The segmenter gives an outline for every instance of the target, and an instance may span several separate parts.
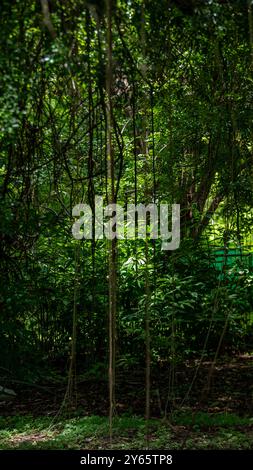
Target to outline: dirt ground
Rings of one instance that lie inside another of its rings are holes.
[[[183,365],[175,366],[172,370],[168,365],[152,370],[151,413],[152,417],[163,417],[175,410],[179,410],[183,406],[195,410],[201,410],[211,412],[231,412],[240,415],[253,415],[253,356],[243,355],[232,359],[220,360],[212,370],[212,363],[207,361],[199,365],[198,361],[193,361]],[[25,384],[21,382],[5,384],[13,387],[17,393],[16,400],[9,402],[0,402],[0,415],[4,416],[20,414],[31,414],[35,416],[49,416],[55,414],[62,405],[66,389],[65,383]],[[116,377],[116,399],[118,416],[126,413],[144,415],[145,390],[144,386],[145,380],[144,370],[135,370],[123,371],[118,370]],[[77,408],[81,415],[98,415],[105,416],[108,412],[108,390],[106,378],[78,378],[73,410]]]

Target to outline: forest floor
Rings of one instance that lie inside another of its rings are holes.
[[[144,413],[145,392],[143,385],[143,371],[119,371],[117,379],[117,415],[114,420],[114,433],[112,448],[119,449],[144,449],[156,449],[253,449],[253,356],[245,355],[236,358],[221,360],[215,365],[211,379],[208,381],[211,363],[207,361],[202,363],[193,384],[191,384],[198,366],[198,360],[175,368],[174,373],[165,367],[153,371],[150,424],[147,444],[145,421],[142,417]],[[111,448],[109,438],[107,413],[108,409],[106,379],[90,373],[82,377],[79,376],[75,404],[66,411],[62,406],[66,386],[58,381],[32,385],[23,383],[16,384],[17,398],[14,402],[1,402],[0,407],[0,449],[67,449],[102,449]]]
[[[145,419],[137,417],[115,417],[112,445],[110,443],[107,418],[98,416],[66,418],[55,423],[48,417],[15,416],[0,418],[0,449],[103,449],[171,449],[253,449],[253,418],[241,418],[235,415],[222,413],[217,415],[200,412],[195,415],[195,421],[193,425],[191,414],[184,413],[174,417],[173,425],[168,422],[155,419],[150,420],[148,439],[147,445]]]

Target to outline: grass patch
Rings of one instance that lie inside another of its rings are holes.
[[[108,449],[110,444],[109,437],[108,420],[104,417],[94,416],[65,419],[53,424],[50,417],[15,416],[13,417],[0,417],[0,449]],[[253,449],[253,419],[226,414],[211,414],[200,412],[195,415],[194,422],[191,412],[180,413],[174,416],[172,424],[158,420],[150,420],[149,449],[249,449]],[[127,416],[114,419],[113,449],[146,449],[145,422],[144,418]]]
[[[230,413],[211,413],[199,412],[195,413],[189,412],[182,412],[176,413],[173,417],[173,423],[181,425],[187,425],[191,426],[192,424],[202,426],[200,427],[207,426],[205,427],[214,426],[220,426],[224,427],[231,426],[236,426],[253,425],[253,418],[247,417],[241,417],[237,415]]]

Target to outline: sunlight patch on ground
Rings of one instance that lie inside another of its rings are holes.
[[[6,440],[11,445],[16,446],[20,444],[27,443],[34,445],[41,442],[50,440],[54,438],[54,437],[57,433],[56,432],[52,433],[33,432],[35,433],[25,434],[17,434]]]

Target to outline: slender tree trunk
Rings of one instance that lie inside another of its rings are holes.
[[[74,404],[74,399],[76,395],[76,355],[77,333],[77,307],[79,288],[79,280],[80,272],[79,274],[80,264],[80,244],[79,242],[75,248],[75,264],[74,295],[73,310],[72,323],[72,327],[71,350],[70,363],[68,375],[68,383],[65,398],[66,405]]]
[[[145,317],[145,392],[145,408],[146,430],[146,441],[147,449],[149,446],[149,431],[150,409],[151,372],[151,346],[150,323],[150,290],[149,267],[149,245],[146,233],[145,246]],[[145,201],[149,203],[149,193],[148,182],[146,176],[149,172],[149,163],[148,140],[147,125],[145,117],[147,114],[147,106],[146,97],[144,97],[144,116],[142,124],[143,140],[143,147],[142,151],[145,156],[145,181],[144,185]],[[141,40],[144,58],[146,56],[145,20],[145,4],[142,4],[142,11],[141,34]],[[144,63],[141,70],[144,77],[146,76],[146,66]],[[152,132],[153,130],[153,121],[152,123]]]
[[[116,290],[117,286],[116,263],[116,257],[117,251],[116,238],[108,241],[109,271],[108,277],[109,283],[109,372],[109,416],[110,438],[112,440],[112,426],[113,416],[115,409],[115,350],[116,328]],[[108,198],[109,204],[115,204],[115,186],[114,163],[114,156],[112,139],[113,135],[112,97],[112,78],[113,74],[112,67],[112,0],[107,0],[106,4],[107,20],[107,60],[106,83],[106,120],[107,148],[107,176]]]

